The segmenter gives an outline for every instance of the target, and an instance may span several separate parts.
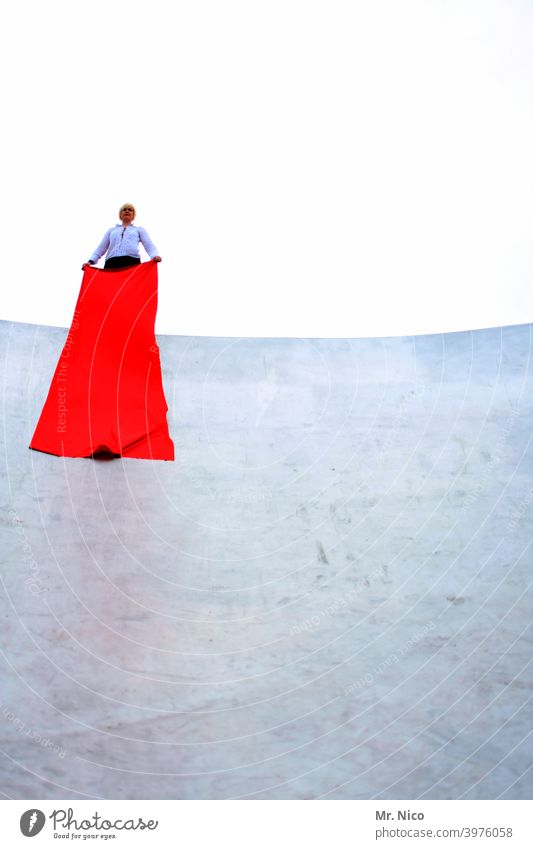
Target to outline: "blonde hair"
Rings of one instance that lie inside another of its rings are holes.
[[[134,219],[136,215],[136,210],[133,204],[131,203],[125,203],[120,207],[119,212],[119,219],[125,207],[131,207],[133,210],[133,215]]]

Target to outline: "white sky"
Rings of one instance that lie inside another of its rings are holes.
[[[3,319],[69,326],[81,279],[81,264],[93,251],[123,202],[132,200],[161,255],[158,332],[226,336],[366,336],[440,332],[533,321],[533,3],[520,0],[304,0],[191,0],[187,2],[41,2],[4,5],[0,67],[4,84],[2,151]]]

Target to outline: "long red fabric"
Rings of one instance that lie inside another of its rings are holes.
[[[136,266],[114,270],[104,270],[86,266],[71,326],[59,359],[42,412],[29,448],[65,457],[89,457],[102,452],[142,459],[174,460],[174,445],[169,435],[166,415],[168,409],[163,389],[159,352],[154,333],[158,289],[157,262],[149,261]]]

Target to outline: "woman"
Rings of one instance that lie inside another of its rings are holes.
[[[151,259],[157,262],[161,262],[161,257],[157,253],[157,249],[151,240],[146,230],[133,224],[136,213],[135,207],[129,203],[124,203],[119,211],[119,217],[122,223],[107,230],[100,244],[91,256],[87,263],[83,263],[82,270],[88,265],[95,265],[103,255],[107,254],[104,269],[117,269],[140,264],[139,246],[140,241]]]
[[[174,460],[174,447],[168,431],[167,415],[168,407],[163,389],[159,351],[155,336],[158,285],[157,262],[162,260],[145,230],[133,225],[135,210],[132,204],[124,204],[118,213],[123,224],[108,230],[101,243],[84,266],[84,274],[71,326],[56,367],[45,402],[30,445],[32,449],[65,457],[119,456],[139,459]],[[151,262],[140,263],[139,241],[150,256]],[[105,269],[89,268],[107,253]]]

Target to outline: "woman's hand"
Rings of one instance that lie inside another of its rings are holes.
[[[83,263],[81,270],[86,270],[84,269],[88,266],[90,267],[94,266],[94,263],[90,261]]]
[[[156,256],[152,259],[156,262],[161,262],[162,260],[163,259],[159,256]]]

